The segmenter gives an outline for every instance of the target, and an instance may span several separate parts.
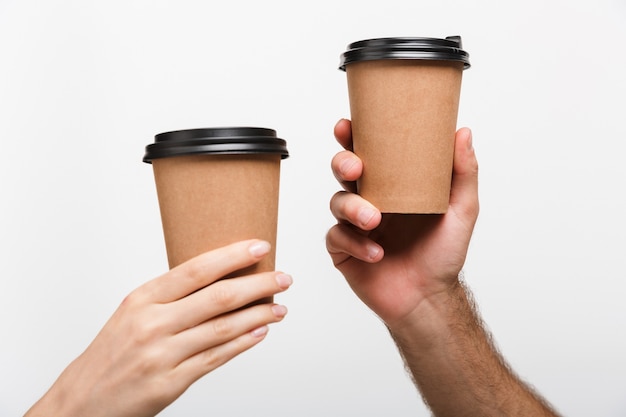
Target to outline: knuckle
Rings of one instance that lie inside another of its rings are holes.
[[[325,241],[327,249],[331,246],[333,241],[334,235],[336,233],[336,229],[337,225],[334,225],[328,230],[325,236]]]
[[[345,191],[338,191],[331,197],[330,202],[331,206],[332,206],[337,204],[337,200],[341,199],[345,193]]]
[[[228,307],[232,306],[237,301],[237,295],[231,285],[227,285],[224,281],[222,281],[215,284],[211,291],[212,297],[212,301],[219,306]]]
[[[335,250],[339,239],[339,236],[342,232],[343,225],[337,224],[330,228],[326,235],[326,245],[329,252]]]
[[[213,348],[203,352],[202,357],[202,363],[205,369],[211,370],[216,368],[220,366],[222,362],[221,356],[217,355]]]
[[[478,176],[479,172],[479,165],[476,159],[474,158],[473,157],[469,165],[469,170],[472,175],[477,176]]]
[[[131,308],[139,304],[141,298],[142,298],[139,291],[138,290],[134,290],[125,297],[122,301],[120,305],[121,307],[126,308]]]
[[[137,315],[137,316],[130,326],[130,333],[133,343],[137,346],[149,346],[156,340],[157,340],[163,335],[167,333],[167,325],[164,321],[157,319],[153,316],[149,317],[145,317],[145,315]]]
[[[333,196],[330,202],[331,210],[336,217],[340,217],[345,211],[347,205],[348,195],[347,191],[337,191]]]
[[[170,378],[163,376],[151,379],[146,388],[146,397],[150,399],[151,405],[155,408],[162,409],[175,400],[177,394],[176,391],[176,385]]]
[[[120,304],[120,307],[126,309],[134,309],[134,310],[143,308],[146,305],[150,303],[150,300],[153,295],[153,288],[150,286],[145,284],[137,288],[136,288],[129,293],[125,297]]]
[[[205,266],[203,262],[200,262],[196,259],[193,260],[185,264],[184,277],[188,280],[193,282],[197,282],[201,281],[202,277],[206,275],[207,271]]]
[[[163,361],[164,353],[161,349],[154,347],[144,350],[140,362],[137,366],[136,373],[140,375],[149,375],[158,374],[158,370],[163,367]]]
[[[219,338],[228,338],[232,333],[233,328],[228,319],[223,317],[219,317],[214,319],[212,323],[212,329],[214,334]]]

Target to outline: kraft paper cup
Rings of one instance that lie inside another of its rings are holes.
[[[363,175],[357,183],[357,192],[384,213],[414,213],[423,214],[446,213],[449,203],[454,144],[463,70],[470,67],[468,53],[461,49],[461,37],[454,36],[443,39],[410,37],[370,39],[352,43],[340,57],[340,69],[346,72],[350,106],[354,152],[363,160]]]
[[[162,133],[155,136],[155,142],[147,146],[143,161],[153,166],[168,261],[170,268],[202,253],[237,241],[255,238],[263,239],[271,243],[272,251],[257,264],[229,276],[237,276],[275,270],[275,261],[280,171],[281,160],[289,156],[285,140],[277,138],[275,130],[255,127],[229,127],[182,130]],[[261,302],[272,302],[270,298]]]

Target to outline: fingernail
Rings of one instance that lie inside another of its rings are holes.
[[[250,253],[255,257],[261,257],[270,252],[271,246],[268,242],[264,241],[260,241],[252,244],[249,248]]]
[[[467,148],[469,151],[473,150],[473,137],[472,132],[473,131],[469,130],[469,137],[467,143]]]
[[[345,158],[340,164],[339,168],[342,175],[346,175],[351,169],[355,164],[357,162],[352,158]]]
[[[280,317],[284,317],[287,313],[288,311],[286,307],[282,305],[273,305],[271,308],[275,316]]]
[[[361,226],[367,226],[376,213],[376,211],[369,207],[362,207],[358,212],[357,216],[357,220],[358,220]]]
[[[370,244],[369,246],[368,244],[367,250],[368,258],[371,260],[375,259],[378,255],[380,251],[380,248],[376,245]]]
[[[287,289],[292,284],[293,280],[292,276],[285,274],[281,273],[276,275],[276,280],[278,284],[281,289]]]
[[[251,331],[251,334],[256,337],[261,337],[267,334],[268,330],[269,330],[268,326],[264,326],[260,327]]]

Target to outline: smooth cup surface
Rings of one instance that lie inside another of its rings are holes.
[[[389,58],[373,59],[384,55],[381,47],[392,43],[389,37],[382,40],[362,41],[376,44],[367,54],[358,48],[364,48],[362,42],[353,43],[353,55],[347,55],[342,62],[347,75],[354,152],[362,159],[364,167],[362,176],[357,183],[357,192],[384,213],[409,213],[424,214],[445,213],[448,209],[452,169],[454,143],[463,69],[469,67],[468,54],[454,46],[448,46],[456,55],[446,49],[446,55],[455,59],[436,59],[438,54],[416,41],[410,42],[405,39],[433,39],[429,38],[401,38],[405,45],[391,50],[396,54]],[[426,54],[429,58],[408,58],[409,54]],[[454,37],[454,45],[460,46],[460,38]],[[360,54],[362,60],[355,59],[355,55]]]

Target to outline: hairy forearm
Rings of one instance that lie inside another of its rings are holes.
[[[460,281],[448,292],[426,300],[406,319],[388,327],[425,402],[436,416],[557,416],[556,412],[536,393],[513,373],[495,347],[477,312],[469,292]]]

